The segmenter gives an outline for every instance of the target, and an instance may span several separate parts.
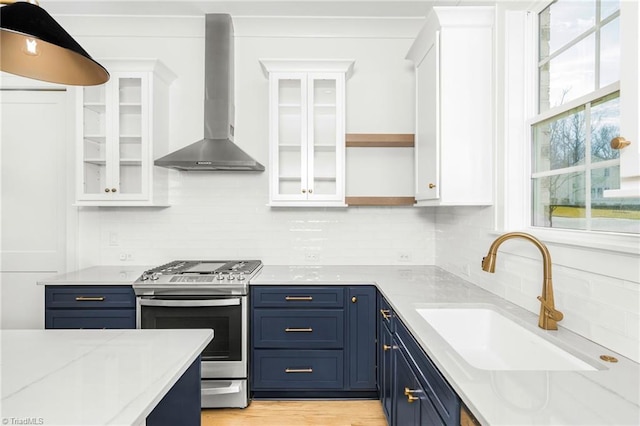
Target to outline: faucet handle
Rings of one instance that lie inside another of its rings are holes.
[[[537,296],[537,298],[545,308],[545,315],[550,318],[556,321],[561,321],[563,318],[563,313],[555,308],[554,306],[550,304],[544,299],[540,296]]]

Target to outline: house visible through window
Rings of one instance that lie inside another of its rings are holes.
[[[611,138],[619,136],[620,96],[619,86],[621,55],[620,48],[619,1],[599,0],[559,0],[552,3],[538,14],[538,114],[532,121],[532,225],[540,227],[632,233],[640,233],[640,199],[627,198],[621,199],[603,198],[604,190],[619,188],[619,152],[610,148]]]

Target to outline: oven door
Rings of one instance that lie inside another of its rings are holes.
[[[145,329],[182,329],[205,328],[212,329],[214,334],[213,340],[206,346],[201,355],[202,363],[202,378],[247,378],[247,297],[202,298],[190,297],[162,297],[142,296],[137,298],[138,304],[138,328]]]

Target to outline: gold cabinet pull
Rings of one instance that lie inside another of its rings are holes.
[[[285,332],[313,332],[313,329],[311,328],[285,328]]]
[[[380,309],[380,312],[383,318],[386,319],[388,319],[392,316],[389,314],[390,310]]]
[[[108,193],[110,192],[110,189],[109,188],[105,188],[105,190],[104,191]]]
[[[310,296],[286,296],[285,299],[287,301],[312,301],[314,297]]]
[[[285,371],[285,373],[312,373],[314,369],[310,368],[303,368],[299,369],[293,368],[286,368]]]
[[[351,299],[352,303],[356,303],[357,301],[357,299],[354,295]]]
[[[102,296],[93,297],[87,296],[78,296],[74,298],[77,301],[94,301],[92,302],[100,301],[104,301],[106,297]]]
[[[428,185],[429,189],[432,189],[436,187],[436,185],[432,183],[429,183]]]
[[[303,192],[301,193],[306,193],[306,190],[304,189],[300,190]]]
[[[413,396],[413,393],[421,392],[418,390],[413,390],[407,387],[405,387],[404,390],[404,395],[407,396],[407,400],[409,403],[413,403],[414,401],[419,400],[419,397]]]
[[[112,188],[111,190],[113,193],[117,192],[117,189],[116,188]]]
[[[625,148],[631,144],[631,142],[627,140],[623,137],[619,136],[614,138],[610,141],[610,145],[612,149],[616,149],[616,150]]]
[[[395,345],[383,345],[383,351],[387,351],[391,349],[396,349],[399,347]]]

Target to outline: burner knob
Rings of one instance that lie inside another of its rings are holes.
[[[225,276],[221,273],[218,273],[216,277],[217,279],[221,281],[224,280]]]
[[[159,279],[162,274],[160,273],[153,273],[150,278],[151,278],[151,280],[155,281]]]
[[[245,279],[245,273],[243,272],[239,272],[238,276],[238,280],[240,281],[244,281]]]
[[[228,279],[231,281],[235,279],[235,276],[231,273],[228,274]]]
[[[143,272],[143,274],[141,276],[141,281],[145,281],[149,279],[149,276],[147,272]]]

